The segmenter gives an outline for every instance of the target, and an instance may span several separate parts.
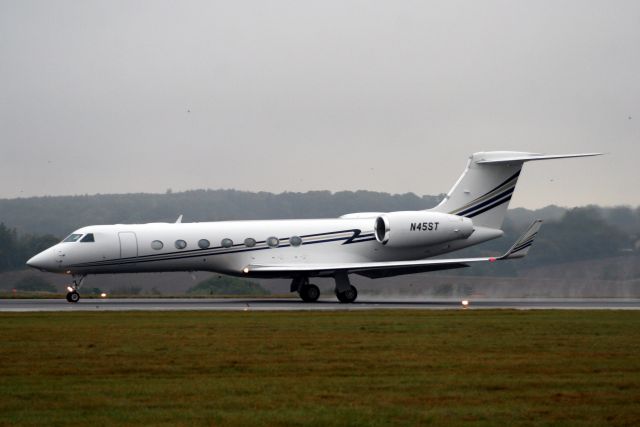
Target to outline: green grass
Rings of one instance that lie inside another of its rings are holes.
[[[478,425],[638,425],[640,421],[640,312],[620,311],[458,311],[277,312],[145,312],[0,314],[0,425],[126,424],[163,425],[303,425],[473,424]]]

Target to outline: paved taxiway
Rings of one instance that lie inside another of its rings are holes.
[[[162,298],[128,299],[84,299],[76,304],[72,304],[63,299],[40,299],[36,300],[20,299],[8,299],[0,300],[0,312],[77,311],[171,311],[179,310],[226,311],[276,311],[305,310],[323,311],[338,310],[405,309],[433,310],[452,309],[462,309],[461,300],[384,300],[365,297],[353,304],[342,304],[329,299],[311,303],[305,303],[297,299],[213,299],[176,299]],[[601,309],[634,310],[640,309],[640,299],[473,299],[469,299],[469,309],[517,309],[522,310],[545,309]]]

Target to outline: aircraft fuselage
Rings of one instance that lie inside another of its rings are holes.
[[[75,275],[138,272],[191,271],[211,271],[234,275],[248,275],[242,271],[247,265],[283,263],[291,265],[313,263],[373,262],[428,258],[502,236],[502,231],[477,228],[467,239],[449,241],[434,245],[392,249],[376,240],[373,229],[375,218],[357,219],[335,219],[231,221],[190,223],[165,223],[100,225],[84,227],[73,233],[77,238],[59,243],[29,260],[29,265],[44,270]],[[427,232],[434,233],[440,232],[433,227]],[[88,234],[92,235],[91,241],[85,241]]]

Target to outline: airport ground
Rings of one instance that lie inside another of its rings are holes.
[[[177,297],[168,297],[154,298],[135,296],[124,298],[95,296],[81,299],[78,303],[71,304],[67,302],[64,295],[54,295],[47,293],[4,294],[0,293],[0,312],[65,312],[102,311],[353,311],[376,310],[440,310],[465,309],[482,310],[501,309],[534,310],[546,309],[565,310],[640,310],[640,299],[622,298],[487,298],[465,297],[461,299],[451,298],[397,297],[392,299],[378,296],[363,295],[353,304],[339,303],[335,297],[324,295],[315,303],[305,303],[295,294],[257,296]]]
[[[5,425],[123,425],[423,425],[427,424],[520,425],[634,425],[640,424],[640,315],[639,311],[491,310],[372,310],[364,311],[207,312],[203,311],[148,312],[0,313],[0,424]]]

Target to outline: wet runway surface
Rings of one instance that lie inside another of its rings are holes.
[[[212,299],[181,299],[159,298],[121,299],[83,299],[78,303],[72,304],[63,299],[8,299],[0,300],[0,312],[80,311],[165,311],[187,310],[214,311],[278,311],[305,310],[312,311],[392,309],[433,310],[452,309],[463,309],[461,300],[393,299],[369,298],[364,296],[354,304],[341,304],[332,299],[322,300],[315,303],[305,303],[297,299]],[[541,309],[604,310],[608,309],[623,310],[640,310],[640,299],[474,299],[470,297],[468,309],[507,309],[530,310]]]

